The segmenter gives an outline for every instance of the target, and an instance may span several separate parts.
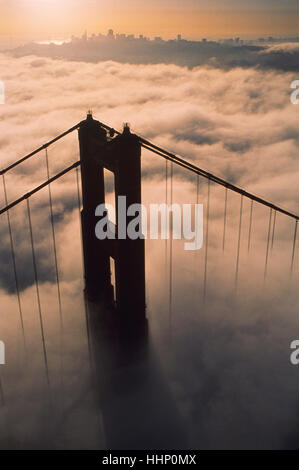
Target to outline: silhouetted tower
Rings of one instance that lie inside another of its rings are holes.
[[[141,147],[138,137],[131,133],[129,127],[125,125],[123,133],[108,142],[106,131],[101,127],[100,123],[92,118],[92,114],[88,113],[86,120],[81,123],[79,134],[83,200],[82,219],[82,231],[86,293],[89,298],[95,300],[102,300],[107,304],[114,305],[126,322],[145,319],[145,248],[144,239],[139,238],[132,240],[127,237],[123,239],[118,239],[118,196],[126,196],[126,201],[124,209],[126,213],[129,206],[133,204],[141,204]],[[112,240],[108,239],[100,240],[96,238],[95,227],[100,218],[95,216],[96,207],[105,202],[104,168],[113,172],[115,177],[116,239]],[[114,259],[115,265],[115,303],[110,268],[110,257]],[[135,216],[127,217],[127,225]]]

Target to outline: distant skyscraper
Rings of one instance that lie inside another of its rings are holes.
[[[114,39],[114,31],[111,29],[109,29],[107,34],[107,38],[108,37],[112,39]]]

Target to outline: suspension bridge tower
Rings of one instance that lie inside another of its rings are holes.
[[[106,131],[99,122],[93,119],[90,111],[85,121],[81,123],[79,130],[80,158],[81,164],[83,209],[81,213],[85,282],[85,291],[88,299],[103,301],[106,305],[113,306],[125,323],[137,323],[145,320],[145,243],[143,238],[129,239],[126,233],[120,233],[120,217],[126,217],[127,224],[135,217],[127,214],[128,207],[134,204],[141,204],[141,146],[138,137],[130,132],[130,128],[126,125],[122,133],[113,138],[113,132],[108,138]],[[104,169],[110,170],[114,174],[116,223],[115,228],[115,239],[107,239],[99,240],[95,233],[95,227],[100,218],[95,215],[96,208],[101,204],[105,204],[105,190]],[[115,287],[111,283],[111,258],[114,262],[115,270]],[[119,208],[119,196],[125,196],[122,200],[122,207]]]

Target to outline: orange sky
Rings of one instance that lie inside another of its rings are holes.
[[[110,27],[119,32],[143,33],[151,36],[156,35],[170,37],[180,33],[189,38],[199,38],[203,36],[258,35],[266,34],[279,35],[294,35],[299,34],[299,6],[294,0],[254,0],[250,2],[231,0],[224,1],[216,0],[137,0],[31,0],[0,0],[0,34],[13,36],[42,34],[67,36],[73,33],[81,33],[86,29],[90,32],[104,32]]]

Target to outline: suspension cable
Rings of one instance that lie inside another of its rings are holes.
[[[167,206],[168,200],[168,160],[166,160],[165,163],[165,202]],[[167,241],[167,237],[165,233],[165,268],[167,271],[167,248],[168,246]]]
[[[196,204],[200,203],[199,202],[199,175],[197,175],[196,188]]]
[[[272,208],[270,209],[269,218],[268,232],[267,239],[266,255],[265,262],[264,275],[264,279],[266,279],[267,273],[268,264],[269,250],[270,241],[271,231],[272,213]]]
[[[150,151],[183,167],[202,176],[231,190],[243,195],[248,198],[267,206],[275,210],[291,217],[299,221],[299,216],[296,215],[244,190],[196,166],[191,163],[164,149],[155,145],[149,141],[140,136],[137,136],[142,146]],[[10,165],[6,168],[0,171],[0,175],[2,175],[47,147],[80,127],[85,121],[82,121],[74,126],[24,157]],[[102,122],[97,121],[101,127],[112,132],[120,136],[120,132]]]
[[[198,267],[199,251],[201,250],[196,250],[194,258],[194,278],[196,281],[198,272]],[[196,203],[198,207],[199,201],[199,194],[200,186],[199,175],[196,175]],[[198,298],[198,290],[196,285],[195,284],[194,295],[194,302],[196,305]],[[196,220],[196,215],[195,218]]]
[[[159,147],[140,137],[139,138],[142,146],[148,150],[164,158],[174,162],[176,164],[188,170],[198,174],[214,182],[246,197],[252,200],[275,210],[283,214],[293,218],[299,221],[299,216],[284,209],[264,199],[246,191],[220,178],[215,175],[208,172],[173,154]]]
[[[271,246],[271,250],[273,249],[274,241],[275,232],[276,224],[276,219],[277,213],[275,209],[274,213],[273,224],[272,235]]]
[[[240,206],[239,226],[238,238],[237,253],[236,263],[235,280],[235,286],[237,287],[238,282],[239,270],[240,251],[241,241],[242,222],[243,210],[243,195],[241,195]]]
[[[226,231],[226,227],[227,211],[227,207],[228,193],[228,189],[226,186],[225,191],[225,195],[224,212],[224,218],[223,235],[223,241],[222,246],[224,252],[225,247]]]
[[[244,196],[254,201],[269,207],[277,211],[293,218],[299,221],[299,216],[284,209],[264,199],[246,191],[224,180],[223,179],[196,166],[184,159],[152,143],[148,140],[144,138],[139,135],[137,135],[141,144],[141,146],[154,153],[179,165],[208,179]],[[118,135],[121,134],[113,128],[104,123],[99,122],[100,126],[109,131],[112,131]]]
[[[93,372],[92,348],[90,332],[89,317],[89,309],[88,302],[86,296],[84,296],[86,325],[86,331],[88,348],[89,360],[89,365],[92,372]],[[81,213],[81,198],[80,193],[79,172],[79,168],[76,168],[76,176],[77,198],[77,203],[79,218],[80,233],[81,241],[81,247],[83,243],[82,236]],[[82,257],[82,267],[84,264],[83,255]]]
[[[4,208],[0,209],[0,215],[27,199],[45,187],[70,171],[75,168],[79,166],[81,163],[80,161],[77,161],[62,171],[35,188],[18,199],[7,205]]]
[[[2,175],[9,171],[30,158],[44,149],[45,149],[54,143],[67,135],[80,127],[81,123],[79,123],[74,126],[61,134],[54,138],[50,141],[44,144],[40,147],[18,160],[8,166],[7,168],[0,170],[0,175]]]
[[[37,302],[39,315],[41,334],[43,350],[45,369],[47,381],[48,385],[50,385],[49,374],[48,361],[46,349],[44,329],[41,309],[41,305],[39,288],[39,284],[37,271],[37,267],[35,253],[33,234],[32,225],[30,205],[29,198],[27,200],[27,208],[29,228],[32,253],[32,257],[34,273],[36,290]]]
[[[49,203],[50,211],[50,215],[52,234],[53,248],[54,254],[55,268],[56,280],[58,300],[59,314],[60,322],[61,334],[63,334],[63,323],[62,306],[61,299],[60,282],[58,266],[57,251],[56,240],[54,220],[53,209],[52,197],[51,186],[52,185],[48,184]],[[48,152],[46,147],[45,151],[47,175],[48,181],[50,178]]]
[[[209,225],[210,205],[210,178],[208,181],[207,207],[206,228],[206,248],[205,253],[204,274],[204,278],[203,293],[203,297],[205,303],[206,298],[207,278],[208,258],[208,252],[209,232]]]
[[[64,409],[65,403],[64,396],[65,398],[64,383],[64,356],[63,358],[64,350],[63,346],[64,344],[64,326],[62,308],[61,296],[60,283],[60,279],[58,265],[58,261],[56,240],[54,218],[52,197],[51,184],[49,184],[48,187],[49,202],[50,216],[52,236],[54,258],[55,270],[58,304],[59,317],[60,329],[59,339],[60,357],[60,375],[61,397],[60,395],[62,411]],[[50,179],[49,161],[48,154],[48,149],[46,147],[45,152],[47,179]]]
[[[250,213],[249,225],[248,238],[248,253],[249,253],[251,245],[251,236],[252,230],[253,212],[253,206],[254,202],[255,201],[251,200]]]
[[[26,351],[26,343],[25,332],[21,302],[19,283],[16,264],[16,260],[14,244],[12,233],[12,229],[9,210],[7,212],[7,219],[9,234],[11,251],[11,255],[14,275],[15,285],[16,289],[18,306],[19,311],[20,321],[24,348]],[[8,203],[8,199],[6,186],[5,175],[2,175],[3,185],[5,204],[7,207]]]
[[[292,254],[291,269],[291,273],[293,272],[295,256],[296,243],[297,235],[298,221],[296,221],[295,225],[294,236],[293,243]]]
[[[173,269],[173,258],[172,260],[173,254],[173,213],[171,210],[170,215],[170,246],[169,251],[170,249],[169,256],[169,324],[170,338],[172,341],[172,297]],[[173,201],[173,164],[171,161],[170,170],[170,204],[172,207]]]

